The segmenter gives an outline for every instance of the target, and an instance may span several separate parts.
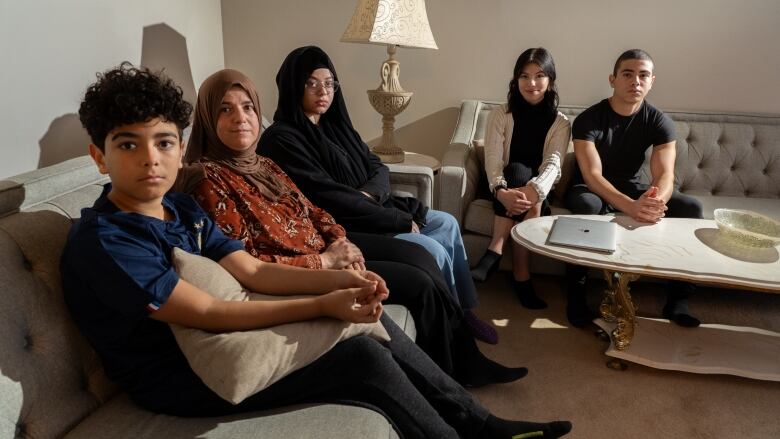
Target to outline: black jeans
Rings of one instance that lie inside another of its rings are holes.
[[[466,390],[445,373],[387,316],[382,316],[381,320],[392,340],[386,344],[366,336],[359,336],[343,341],[313,363],[283,378],[262,391],[235,405],[223,400],[205,386],[190,369],[173,374],[160,391],[176,397],[170,398],[133,398],[145,409],[178,416],[217,416],[259,410],[265,410],[293,404],[323,402],[343,403],[372,408],[386,416],[402,438],[477,438],[489,414]]]
[[[416,342],[442,370],[453,376],[459,360],[464,360],[462,347],[470,333],[462,330],[463,313],[459,305],[454,300],[434,258],[424,247],[415,243],[383,235],[349,232],[347,238],[361,249],[368,269],[377,272],[386,282],[391,294],[385,303],[404,305],[408,309],[414,320],[417,332]]]
[[[600,197],[589,190],[585,184],[576,184],[568,189],[564,201],[565,207],[575,214],[584,214],[601,215],[617,211]],[[693,197],[683,194],[675,190],[667,203],[668,209],[665,216],[675,218],[703,218],[701,203]],[[642,184],[627,184],[616,188],[624,194],[634,199],[638,199],[650,186]]]

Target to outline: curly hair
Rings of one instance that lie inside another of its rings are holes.
[[[82,124],[87,131],[92,141],[100,150],[104,150],[105,139],[110,131],[120,126],[148,121],[158,117],[177,126],[181,138],[183,130],[190,124],[190,118],[193,108],[191,104],[183,100],[183,91],[172,80],[161,73],[155,73],[144,67],[137,68],[128,62],[124,62],[115,68],[97,75],[97,81],[88,87],[79,109],[79,116]]]

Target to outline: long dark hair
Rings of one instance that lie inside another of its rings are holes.
[[[518,58],[515,65],[512,78],[509,83],[509,91],[507,96],[508,106],[507,114],[519,108],[524,99],[521,94],[518,87],[518,80],[525,66],[530,63],[536,64],[546,74],[549,79],[549,85],[541,104],[546,106],[553,112],[557,111],[559,99],[556,84],[556,71],[553,59],[551,55],[544,47],[526,49]]]

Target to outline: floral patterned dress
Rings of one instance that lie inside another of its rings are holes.
[[[197,202],[209,214],[228,237],[242,241],[247,251],[260,260],[310,268],[322,268],[320,255],[335,240],[346,235],[344,228],[337,224],[331,215],[311,203],[300,191],[286,174],[272,160],[261,157],[265,172],[283,181],[291,190],[274,201],[270,200],[244,178],[223,165],[212,162],[205,162],[206,177],[192,193]]]

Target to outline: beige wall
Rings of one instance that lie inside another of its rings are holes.
[[[212,72],[224,66],[220,4],[218,0],[135,0],[0,0],[0,86],[2,90],[0,101],[0,178],[31,170],[86,153],[86,137],[77,118],[78,105],[88,84],[95,80],[95,72],[105,70],[125,60],[138,64],[142,59],[156,69],[163,67],[183,86],[188,97],[194,97],[194,87]]]
[[[607,78],[616,57],[624,50],[639,46],[655,57],[657,80],[649,100],[666,109],[780,113],[780,1],[774,0],[640,0],[558,0],[545,2],[524,0],[427,0],[428,16],[439,50],[399,49],[397,57],[402,63],[401,82],[406,89],[416,93],[409,108],[398,117],[399,136],[407,149],[439,155],[449,140],[461,99],[503,97],[516,58],[523,49],[541,45],[551,51],[556,60],[562,104],[589,105],[610,94]],[[266,116],[272,116],[277,100],[274,77],[287,52],[305,43],[319,45],[331,55],[342,81],[351,117],[365,139],[374,139],[381,134],[380,119],[368,103],[364,90],[378,86],[378,67],[386,55],[382,46],[339,43],[357,0],[332,0],[316,2],[305,0],[222,0],[223,30],[226,66],[242,70],[257,82]]]

